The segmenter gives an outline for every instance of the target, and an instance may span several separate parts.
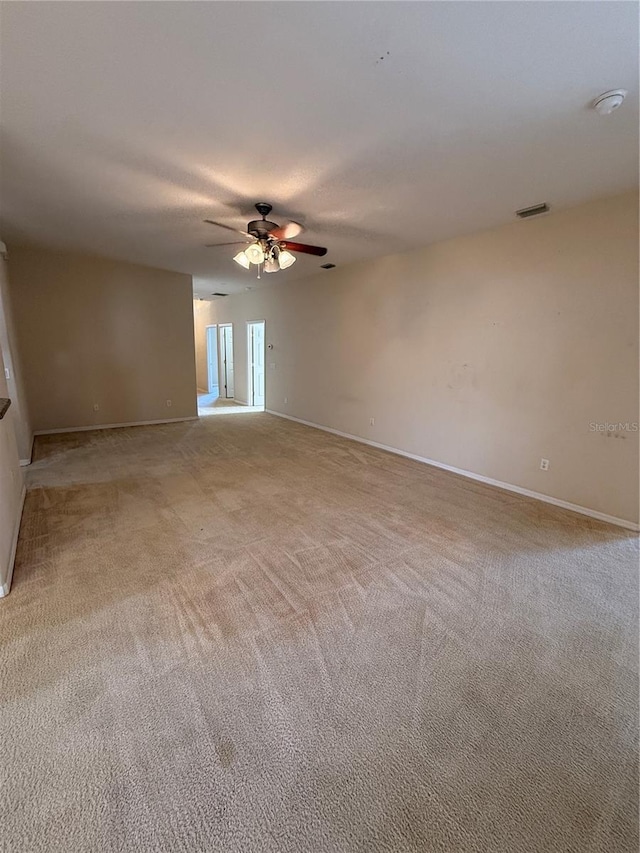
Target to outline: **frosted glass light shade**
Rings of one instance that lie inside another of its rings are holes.
[[[246,269],[249,269],[250,265],[249,259],[247,257],[244,251],[240,251],[233,259],[234,261]]]
[[[268,257],[270,258],[265,259],[264,265],[264,269],[265,273],[273,273],[279,271],[280,267],[278,262],[279,261],[272,257]]]
[[[261,246],[257,243],[253,243],[245,249],[244,253],[250,263],[257,265],[263,263],[265,256]]]
[[[296,258],[293,254],[286,250],[282,250],[279,254],[278,260],[281,269],[285,269],[291,266],[296,262]]]

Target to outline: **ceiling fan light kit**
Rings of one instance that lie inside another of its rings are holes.
[[[289,268],[297,261],[294,252],[323,256],[328,252],[326,248],[291,242],[291,238],[297,236],[303,229],[299,223],[289,222],[282,226],[265,219],[273,208],[269,203],[259,202],[254,206],[263,219],[250,221],[245,232],[211,220],[205,220],[206,223],[232,230],[248,238],[249,246],[234,256],[233,260],[245,269],[250,269],[251,265],[257,266],[259,279],[261,268],[267,273],[272,273]],[[229,244],[213,244],[213,246]]]

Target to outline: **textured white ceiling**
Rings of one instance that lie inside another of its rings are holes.
[[[233,247],[206,250],[203,244],[233,239],[229,232],[202,224],[205,217],[244,227],[257,200],[271,201],[275,222],[291,217],[307,225],[302,239],[329,247],[327,258],[304,258],[277,278],[306,276],[327,260],[340,265],[372,254],[381,255],[508,222],[516,209],[545,200],[557,208],[634,187],[638,171],[638,4],[627,2],[459,2],[221,3],[20,2],[2,4],[1,84],[2,104],[1,237],[6,241],[70,247],[194,274],[196,293],[231,292],[264,284],[232,263]],[[587,107],[594,96],[616,86],[629,89],[629,98],[616,114],[604,119]]]

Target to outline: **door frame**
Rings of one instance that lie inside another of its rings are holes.
[[[220,383],[219,358],[218,324],[210,324],[205,327],[206,352],[207,362],[207,393],[212,393],[213,389],[217,387],[219,392]],[[213,376],[210,354],[210,330],[215,329],[216,370],[216,377]]]
[[[219,389],[224,388],[225,392],[224,399],[235,399],[235,342],[234,325],[231,321],[227,323],[218,323],[218,339],[219,357],[218,361],[219,373]],[[223,341],[224,335],[220,334],[221,329],[231,328],[233,362],[234,366],[234,397],[232,398],[227,396],[228,389],[227,384],[227,377],[225,367],[226,362],[225,357],[225,351]]]
[[[253,376],[252,353],[252,337],[250,328],[252,324],[262,323],[264,328],[264,360],[265,374],[264,378],[265,384],[265,399],[264,406],[266,410],[266,387],[267,381],[266,358],[267,343],[266,342],[266,320],[262,319],[246,320],[247,336],[247,360],[248,372],[247,395],[248,405],[253,406]]]

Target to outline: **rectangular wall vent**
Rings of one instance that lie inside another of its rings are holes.
[[[538,215],[544,213],[549,212],[550,209],[548,203],[543,203],[526,208],[516,211],[516,215],[522,219]]]

